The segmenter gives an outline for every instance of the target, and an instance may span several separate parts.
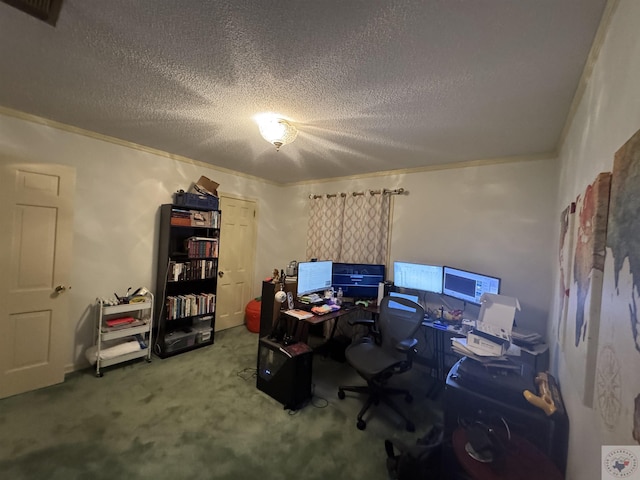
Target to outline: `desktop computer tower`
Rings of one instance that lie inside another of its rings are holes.
[[[446,379],[444,398],[444,426],[443,471],[448,479],[467,479],[454,454],[452,443],[453,432],[466,423],[477,421],[492,426],[496,431],[506,435],[506,428],[501,424],[506,423],[509,433],[524,439],[536,448],[557,467],[558,471],[563,475],[566,469],[569,421],[559,391],[554,398],[558,410],[549,417],[540,409],[528,403],[521,392],[526,388],[537,395],[533,370],[525,369],[519,374],[508,374],[502,373],[493,375],[477,362],[468,358],[463,358],[452,367]]]
[[[311,397],[312,358],[313,354],[309,346],[301,342],[286,346],[264,336],[259,342],[257,373],[257,388],[284,405],[284,408],[296,410],[302,407]]]

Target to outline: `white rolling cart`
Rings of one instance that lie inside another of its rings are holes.
[[[145,357],[147,362],[151,362],[152,344],[152,329],[154,298],[153,294],[148,293],[146,301],[115,305],[106,305],[98,298],[97,303],[98,311],[96,345],[96,377],[103,377],[102,368],[138,358]],[[134,349],[133,340],[138,344],[139,348]],[[129,321],[118,321],[129,318]],[[115,322],[113,326],[108,325]]]

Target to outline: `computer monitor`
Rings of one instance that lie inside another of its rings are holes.
[[[349,263],[341,263],[335,262],[333,264],[332,285],[335,290],[341,288],[345,297],[350,297],[356,299],[373,299],[377,298],[379,283],[385,282],[385,265],[379,264]]]
[[[402,262],[396,261],[394,264],[394,285],[397,287],[424,291],[442,294],[443,274],[443,267],[441,266]]]
[[[483,293],[489,293],[498,294],[500,290],[500,279],[498,278],[444,266],[444,273],[443,294],[468,302],[480,305],[480,298]]]
[[[311,293],[323,291],[331,286],[332,280],[332,261],[317,261],[315,262],[301,262],[298,264],[297,287],[297,297]]]

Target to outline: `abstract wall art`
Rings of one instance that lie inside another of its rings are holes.
[[[584,192],[576,199],[576,211],[570,218],[575,224],[575,236],[572,240],[572,256],[571,279],[567,307],[567,315],[564,326],[563,350],[568,367],[575,382],[574,386],[580,394],[584,404],[589,407],[593,406],[594,387],[601,305],[602,285],[605,259],[611,173],[603,172],[598,175],[593,183],[587,186]]]
[[[616,152],[613,165],[606,245],[606,256],[604,273],[594,405],[600,415],[600,423],[606,438],[621,444],[623,438],[629,443],[640,443],[640,350],[640,317],[638,311],[640,299],[640,132],[639,130]]]
[[[573,247],[574,215],[576,207],[575,201],[573,202],[563,210],[560,217],[560,233],[558,257],[559,279],[559,299],[557,329],[557,337],[558,345],[563,346],[565,340],[569,297],[572,280],[572,273],[571,269],[573,256]]]

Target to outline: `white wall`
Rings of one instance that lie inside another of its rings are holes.
[[[285,265],[289,258],[286,245],[289,240],[282,232],[278,208],[286,199],[282,188],[263,182],[179,161],[12,117],[0,115],[0,156],[27,163],[57,163],[75,167],[77,175],[74,221],[72,285],[68,328],[71,347],[65,361],[67,371],[87,366],[83,351],[93,343],[94,313],[92,307],[99,296],[110,297],[114,292],[123,293],[129,287],[145,286],[154,291],[159,217],[159,205],[172,202],[174,192],[181,189],[187,190],[202,174],[221,184],[218,191],[257,200],[259,213],[258,242],[253,296],[260,295],[261,279],[276,265]],[[282,252],[278,245],[286,246]]]
[[[284,268],[290,259],[304,260],[306,244],[306,217],[309,194],[368,189],[404,187],[410,195],[395,197],[390,259],[444,264],[502,277],[504,294],[519,297],[523,308],[517,317],[520,325],[542,332],[546,330],[547,307],[550,303],[550,265],[547,260],[553,243],[552,199],[557,175],[554,159],[483,166],[286,187],[280,187],[244,177],[175,160],[12,117],[0,115],[0,154],[24,162],[60,163],[77,168],[74,228],[74,257],[70,316],[68,326],[73,345],[66,361],[69,370],[85,366],[84,349],[92,343],[94,318],[91,309],[96,297],[124,291],[129,287],[146,286],[154,290],[158,216],[158,205],[171,202],[174,191],[187,188],[202,174],[221,184],[218,191],[257,200],[259,213],[258,239],[253,297],[260,294],[261,281],[275,268]]]
[[[394,197],[394,205],[390,260],[447,265],[502,278],[502,293],[519,299],[522,309],[516,316],[517,325],[545,334],[551,294],[552,265],[549,259],[554,243],[555,216],[554,211],[557,182],[557,167],[555,159],[540,160],[440,170],[355,180],[328,182],[292,187],[291,198],[305,200],[294,205],[296,222],[305,224],[308,194],[347,192],[384,188],[405,188],[410,194]],[[304,244],[296,248],[300,259],[304,258]]]
[[[558,221],[560,212],[592,183],[598,173],[612,170],[614,154],[640,127],[640,92],[638,80],[640,76],[640,39],[638,27],[640,20],[640,3],[636,0],[621,0],[617,6],[587,87],[560,153],[561,168],[558,203],[554,213]],[[573,380],[559,345],[552,345],[554,367],[561,386],[570,421],[569,460],[567,478],[584,480],[601,479],[601,446],[638,444],[631,436],[633,406],[628,399],[639,393],[640,353],[621,342],[615,347],[625,374],[620,380],[622,393],[621,415],[618,425],[612,428],[602,428],[597,398],[593,409],[585,407],[573,385]],[[627,298],[618,295],[614,286],[605,282],[602,299],[608,299],[608,309],[603,308],[601,318],[603,322],[614,308],[626,313],[616,319],[620,330],[626,332],[626,339],[633,340],[629,326]],[[556,338],[557,321],[552,317],[550,321],[550,338]],[[551,311],[558,311],[560,299],[556,295]],[[607,250],[607,264],[611,253]],[[559,281],[556,275],[554,286]]]

